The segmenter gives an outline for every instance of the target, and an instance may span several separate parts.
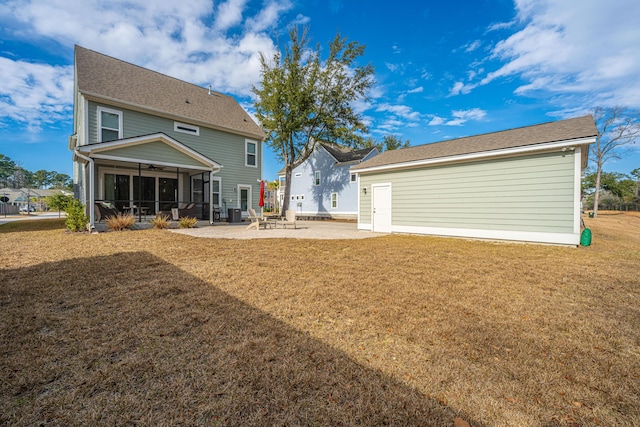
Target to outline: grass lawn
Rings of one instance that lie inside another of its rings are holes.
[[[65,233],[62,220],[21,221],[0,226],[0,425],[420,425],[451,426],[457,416],[476,426],[640,426],[640,216],[621,214],[584,219],[594,235],[592,247],[583,248],[483,242],[420,236],[396,235],[364,240],[231,240],[199,239],[162,230],[114,232],[95,235]]]

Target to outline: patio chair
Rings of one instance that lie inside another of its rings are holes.
[[[195,203],[190,203],[186,204],[181,204],[178,208],[178,215],[180,218],[189,216],[193,217],[196,216],[196,207]]]
[[[94,205],[95,220],[100,223],[104,218],[105,220],[109,217],[116,216],[120,213],[116,208],[111,206],[108,203],[96,201]]]
[[[290,209],[286,211],[286,216],[279,221],[278,223],[282,225],[284,229],[288,225],[293,225],[295,230],[297,228],[296,223],[296,214],[295,210]]]
[[[251,223],[247,228],[247,229],[256,228],[256,230],[259,230],[261,225],[263,225],[265,229],[266,228],[268,223],[266,219],[266,218],[258,216],[253,208],[249,208],[247,209],[248,215],[249,220],[250,218]]]

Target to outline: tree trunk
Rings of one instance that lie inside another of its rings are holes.
[[[293,169],[291,164],[285,164],[285,182],[284,197],[282,207],[281,215],[286,215],[286,212],[289,208],[290,201],[291,185],[292,169]]]
[[[598,208],[599,198],[599,194],[601,178],[602,166],[598,163],[596,174],[596,179],[594,196],[593,217],[597,219]]]

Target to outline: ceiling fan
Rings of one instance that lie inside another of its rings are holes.
[[[152,165],[154,164],[149,164],[148,166],[148,170],[154,171],[155,170],[164,170],[164,167],[158,166]]]

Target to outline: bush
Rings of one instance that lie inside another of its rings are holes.
[[[153,225],[154,228],[159,229],[164,229],[169,228],[170,224],[170,220],[168,215],[167,215],[162,214],[157,216],[150,221]]]
[[[197,225],[197,218],[193,217],[185,216],[187,217],[181,217],[179,220],[179,227],[182,228],[195,228]]]
[[[135,222],[135,218],[130,214],[117,214],[119,215],[111,216],[107,217],[105,222],[110,230],[115,231],[122,231],[131,228]]]
[[[65,205],[65,211],[67,214],[67,218],[65,222],[67,229],[71,231],[78,232],[87,230],[87,226],[89,222],[89,218],[87,216],[85,212],[85,206],[77,199],[72,199]]]

